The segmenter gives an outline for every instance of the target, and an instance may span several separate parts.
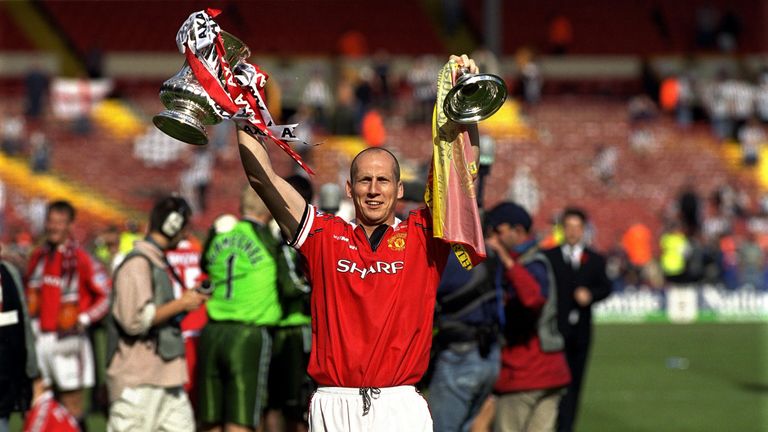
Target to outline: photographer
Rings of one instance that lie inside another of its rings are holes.
[[[148,431],[152,430],[187,431],[196,429],[190,401],[182,387],[187,379],[184,342],[181,334],[180,323],[183,314],[197,308],[208,298],[196,290],[187,290],[178,298],[174,297],[172,277],[178,278],[164,256],[164,251],[175,247],[182,237],[184,228],[192,215],[186,200],[176,197],[167,197],[157,202],[150,215],[149,232],[145,240],[136,242],[133,249],[115,272],[111,316],[108,322],[108,363],[107,378],[111,401],[108,429],[112,431]]]
[[[532,231],[532,219],[524,208],[514,202],[502,202],[489,212],[487,220],[493,231],[487,242],[498,258],[498,279],[505,293],[505,323],[503,330],[505,345],[501,354],[501,370],[493,391],[498,394],[495,432],[554,431],[558,412],[558,404],[571,377],[563,350],[564,340],[557,327],[557,292],[551,264],[538,248],[538,241]]]

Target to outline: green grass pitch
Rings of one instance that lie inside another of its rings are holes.
[[[591,356],[583,392],[577,432],[737,432],[768,431],[768,323],[732,324],[703,323],[687,325],[661,324],[602,324],[596,326]],[[104,417],[93,414],[88,420],[91,432],[106,430]],[[17,414],[12,421],[11,430],[21,430]]]
[[[595,327],[592,355],[583,391],[578,431],[596,432],[605,431],[640,432],[764,431],[768,429],[768,323],[730,324],[703,323],[687,325],[661,324],[602,324]]]

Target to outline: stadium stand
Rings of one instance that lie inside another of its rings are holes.
[[[598,0],[579,0],[566,2],[550,3],[543,7],[537,0],[523,0],[503,8],[504,33],[503,38],[503,48],[507,54],[512,54],[521,46],[534,46],[546,51],[548,26],[554,16],[561,14],[571,21],[574,35],[569,54],[634,54],[647,55],[695,50],[695,10],[707,6],[723,10],[748,10],[756,8],[756,2],[748,0],[729,1],[725,0],[712,1],[702,0],[683,2],[653,2],[649,1],[621,2],[620,7],[607,7]],[[463,11],[467,24],[478,37],[483,34],[483,0],[463,0]],[[741,15],[744,30],[760,28],[762,16],[758,13]],[[753,52],[760,46],[760,41],[744,37],[738,51]]]
[[[524,43],[546,48],[546,23],[556,12],[568,16],[574,27],[573,57],[539,57],[547,96],[541,104],[524,110],[525,133],[494,132],[498,143],[497,164],[488,180],[487,205],[503,200],[521,154],[541,188],[542,206],[537,216],[539,226],[546,226],[556,209],[571,201],[593,208],[596,225],[600,227],[599,245],[607,248],[624,228],[622,212],[633,214],[659,229],[659,214],[683,183],[692,179],[706,192],[731,178],[734,167],[725,162],[706,126],[698,125],[684,132],[664,117],[652,126],[658,142],[654,151],[640,155],[627,144],[630,132],[624,99],[615,95],[633,95],[640,89],[641,55],[680,50],[685,46],[659,39],[650,16],[654,6],[651,2],[631,2],[614,12],[596,8],[592,0],[580,0],[556,10],[536,6],[528,0],[513,7],[503,7],[505,52],[512,53]],[[116,111],[130,120],[122,135],[113,133],[115,126],[96,120],[90,136],[74,134],[69,124],[47,120],[46,132],[55,146],[52,156],[54,172],[138,210],[146,210],[154,195],[176,189],[187,162],[183,158],[162,168],[143,168],[132,156],[134,138],[143,132],[136,122],[148,125],[150,117],[161,110],[156,91],[166,69],[178,68],[182,61],[176,51],[173,36],[178,25],[190,11],[207,6],[204,2],[103,2],[46,0],[32,4],[81,60],[93,49],[102,50],[108,65],[119,59],[142,58],[144,62],[169,64],[148,75],[129,76],[146,68],[136,61],[137,69],[116,79],[116,101],[105,111],[110,118]],[[243,19],[255,6],[240,0],[222,3],[221,26],[244,39],[271,69],[283,68],[283,55],[302,54],[314,56],[293,72],[305,78],[311,71],[308,65],[334,74],[340,65],[324,55],[337,53],[339,39],[347,31],[358,30],[367,41],[369,52],[382,48],[391,53],[391,78],[395,104],[387,118],[387,146],[395,148],[416,167],[428,156],[430,128],[406,121],[410,91],[404,77],[414,53],[443,53],[445,41],[433,15],[436,11],[425,3],[402,1],[377,10],[377,20],[370,20],[369,2],[260,2],[259,7],[269,9],[272,20]],[[216,166],[211,193],[211,209],[197,221],[204,227],[219,212],[231,211],[240,182],[237,163],[227,159]],[[333,139],[320,132],[314,141],[327,143],[315,148],[311,162],[317,168],[317,184],[339,181],[338,166],[343,166],[349,156],[335,150]],[[35,47],[6,5],[0,8],[0,53],[35,53]],[[593,158],[599,145],[615,147],[618,165],[615,183],[607,187],[590,175]],[[673,4],[660,5],[664,17],[680,16],[669,37],[674,41],[683,41],[694,33],[694,12]],[[8,106],[21,106],[23,90],[23,75],[14,72],[0,80]],[[463,0],[464,24],[476,33],[481,26],[481,1]],[[660,74],[677,70],[683,62],[679,56],[652,57],[653,70]],[[516,67],[511,57],[504,57],[502,73],[511,85],[515,82]],[[761,63],[728,58],[729,64],[755,73]],[[740,51],[753,52],[759,38],[744,36]],[[276,157],[281,172],[290,173],[294,167],[286,157]],[[742,16],[745,33],[754,32],[754,16]],[[701,57],[697,63],[713,70],[719,58]],[[753,179],[745,183],[753,196],[758,193]],[[606,94],[614,96],[574,97],[566,94]],[[155,22],[136,31],[135,22]],[[618,30],[628,37],[605,37]],[[740,0],[733,6],[738,9],[751,2]],[[338,75],[330,75],[332,87],[338,83]],[[323,22],[323,31],[317,32],[316,22]],[[291,14],[298,8],[312,13]],[[715,6],[725,8],[727,4],[715,1]],[[562,173],[573,173],[572,180]]]
[[[285,54],[328,54],[336,52],[338,40],[345,32],[356,31],[362,34],[371,50],[384,49],[389,52],[406,54],[435,53],[444,51],[432,25],[417,2],[403,1],[388,2],[386,6],[376,8],[377,20],[370,20],[371,5],[365,2],[345,1],[330,2],[298,1],[290,2],[266,1],[256,4],[240,0],[214,4],[225,12],[218,21],[222,27],[239,36],[257,52],[274,52],[278,49]],[[82,54],[95,47],[105,51],[175,51],[174,37],[179,25],[191,12],[209,7],[209,2],[198,1],[190,2],[166,1],[110,2],[71,1],[65,2],[48,0],[43,2],[44,7]],[[268,10],[270,19],[259,16]],[[322,23],[322,30],[318,31],[317,23]],[[147,22],[154,22],[152,26],[141,25]],[[410,16],[404,21],[401,16]]]
[[[33,43],[27,39],[13,18],[4,8],[0,8],[0,51],[25,52],[34,49]]]

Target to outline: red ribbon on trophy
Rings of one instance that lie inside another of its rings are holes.
[[[264,101],[264,87],[269,76],[254,65],[244,62],[237,64],[235,73],[226,59],[223,39],[220,33],[220,29],[212,19],[220,14],[220,10],[209,8],[204,11],[193,13],[182,26],[177,36],[177,45],[184,54],[193,74],[207,94],[215,110],[224,118],[232,119],[240,123],[243,130],[253,136],[268,137],[295,161],[303,169],[309,174],[315,173],[291,147],[287,142],[298,142],[309,145],[295,136],[294,131],[297,124],[283,125],[275,125]],[[194,30],[195,41],[188,37],[189,30]],[[215,72],[218,69],[224,82],[224,86]],[[204,52],[212,43],[215,51]]]

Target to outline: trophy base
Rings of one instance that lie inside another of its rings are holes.
[[[153,117],[153,122],[156,127],[166,134],[178,140],[195,145],[206,145],[208,142],[208,138],[205,132],[204,126],[192,115],[187,114],[183,112],[171,110],[166,110]]]

